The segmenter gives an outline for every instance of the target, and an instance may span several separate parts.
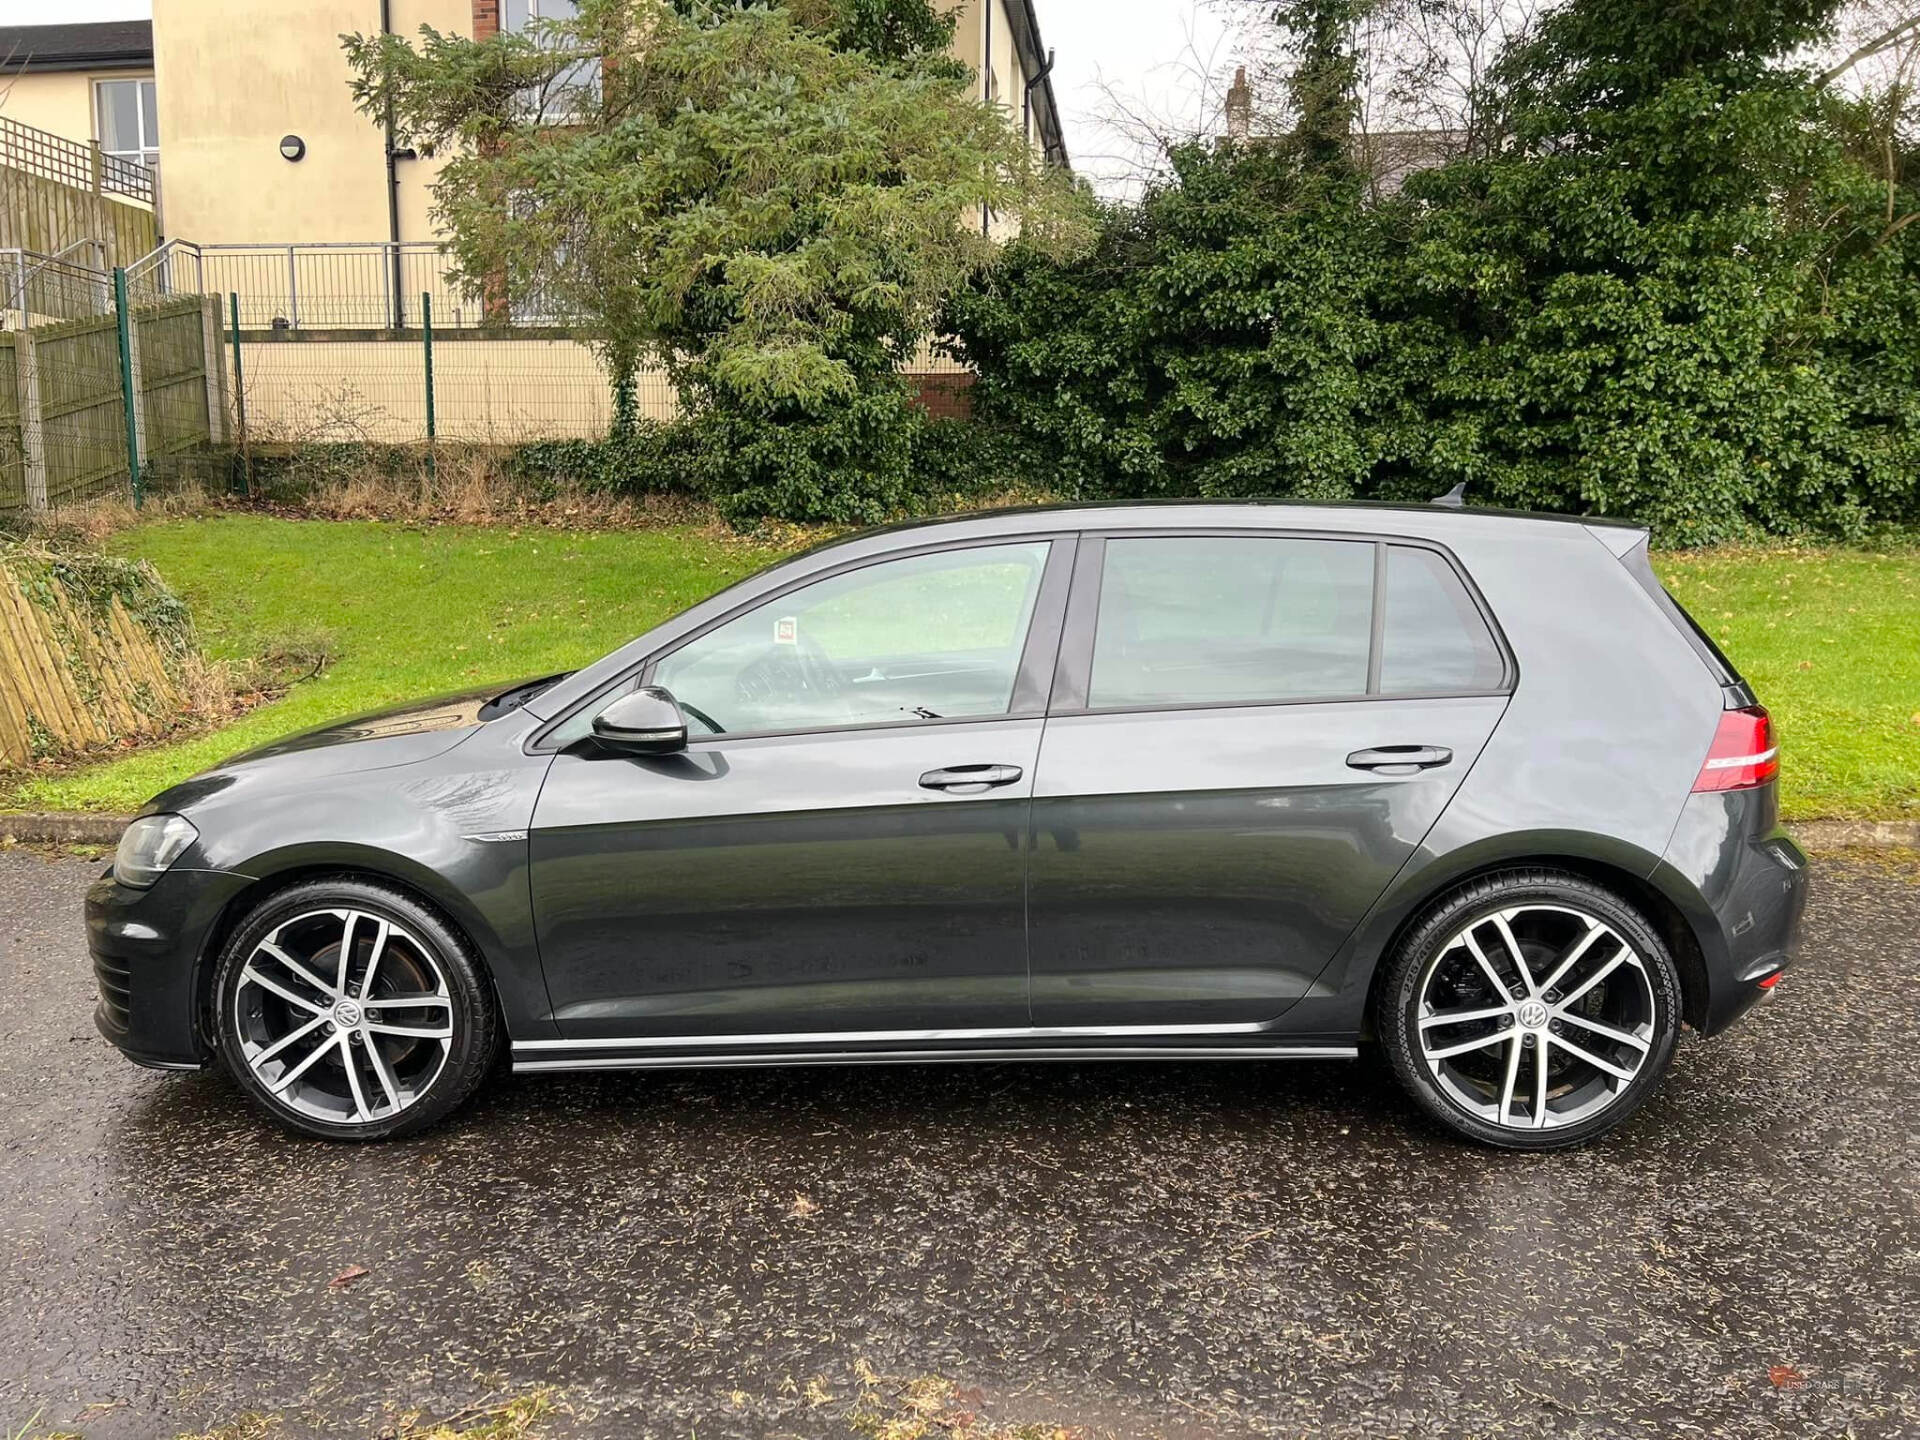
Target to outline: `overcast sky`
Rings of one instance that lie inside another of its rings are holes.
[[[1058,53],[1053,78],[1073,165],[1107,193],[1120,193],[1150,159],[1131,126],[1114,122],[1122,112],[1191,127],[1203,123],[1218,106],[1217,88],[1204,87],[1198,75],[1230,64],[1227,24],[1214,0],[1035,0],[1045,44]],[[152,0],[0,0],[0,24],[26,24],[148,17]]]

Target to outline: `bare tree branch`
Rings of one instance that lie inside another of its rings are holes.
[[[1903,40],[1912,37],[1920,37],[1920,12],[1905,17],[1896,24],[1864,42],[1840,62],[1817,77],[1816,85],[1826,86],[1863,62],[1896,46]]]

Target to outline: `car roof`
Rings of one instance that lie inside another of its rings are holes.
[[[1000,533],[1029,527],[1019,522],[1057,517],[1060,529],[1212,528],[1252,522],[1259,527],[1329,529],[1355,525],[1368,531],[1387,530],[1417,535],[1460,534],[1462,526],[1579,526],[1594,532],[1615,555],[1625,554],[1647,536],[1646,526],[1617,518],[1434,503],[1353,501],[1334,503],[1275,498],[1225,500],[1201,498],[1127,500],[1019,505],[904,520],[836,536],[801,553],[914,532]]]

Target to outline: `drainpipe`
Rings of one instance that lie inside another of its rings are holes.
[[[983,0],[984,25],[981,74],[983,101],[992,102],[991,81],[993,73],[992,40],[993,36],[992,18],[994,6],[998,0]],[[981,233],[984,238],[990,235],[990,209],[984,201],[981,207]]]
[[[384,109],[384,143],[386,192],[389,226],[391,281],[390,290],[393,300],[393,325],[396,330],[403,328],[405,308],[400,241],[400,229],[397,162],[404,154],[395,148],[395,119],[392,99],[389,93]],[[380,0],[380,27],[383,38],[391,34],[391,0]],[[407,151],[404,158],[411,158],[412,152]]]
[[[1035,88],[1046,81],[1054,69],[1056,52],[1050,46],[1045,64],[1037,73],[1026,82],[1023,99],[1023,140],[1031,140],[1031,122],[1032,98]]]

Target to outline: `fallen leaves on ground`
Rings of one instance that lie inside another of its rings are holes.
[[[854,1368],[863,1390],[850,1418],[855,1434],[874,1440],[1083,1440],[1084,1432],[1049,1422],[1000,1427],[979,1416],[986,1399],[980,1388],[963,1388],[944,1376],[928,1375],[902,1382],[881,1378],[863,1359]]]

